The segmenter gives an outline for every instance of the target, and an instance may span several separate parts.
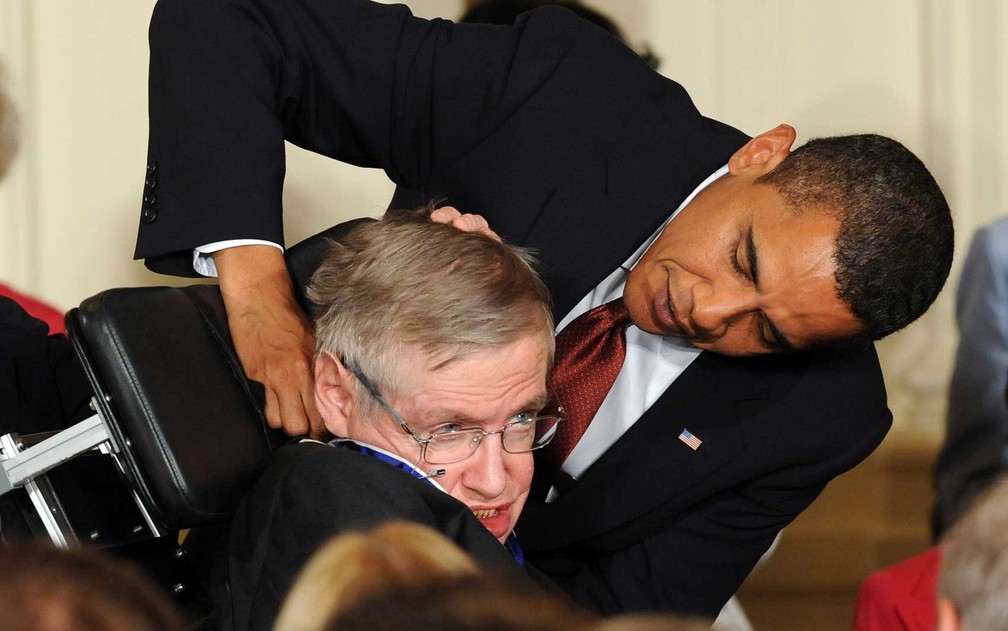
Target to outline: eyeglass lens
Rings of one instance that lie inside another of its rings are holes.
[[[526,453],[543,447],[552,439],[559,419],[551,415],[528,420],[510,423],[502,431],[486,433],[479,429],[469,429],[433,436],[427,441],[425,458],[429,464],[450,464],[467,458],[474,453],[485,436],[501,432],[504,450],[510,453]]]

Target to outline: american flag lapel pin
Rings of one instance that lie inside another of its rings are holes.
[[[684,428],[678,438],[682,442],[695,451],[701,446],[702,440],[693,434],[688,430]]]

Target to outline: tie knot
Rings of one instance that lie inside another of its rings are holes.
[[[613,326],[627,326],[632,323],[629,313],[622,296],[600,306],[600,311],[604,312],[607,318],[611,321]]]

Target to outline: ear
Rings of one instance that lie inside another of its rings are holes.
[[[953,602],[949,599],[943,596],[937,596],[937,608],[936,631],[960,631],[962,627],[959,614]]]
[[[338,359],[328,353],[320,353],[315,359],[315,391],[316,405],[328,431],[338,437],[348,437],[348,421],[356,404],[356,391],[353,384],[353,376]]]
[[[788,124],[782,124],[753,138],[729,158],[729,172],[733,175],[739,175],[745,172],[753,172],[755,177],[769,172],[788,156],[796,137],[796,130]]]

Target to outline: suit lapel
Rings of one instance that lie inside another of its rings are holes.
[[[605,545],[618,546],[622,540],[632,541],[637,536],[633,527],[626,526],[651,513],[666,513],[694,501],[693,494],[704,491],[700,486],[704,480],[737,458],[745,450],[741,423],[756,412],[765,393],[759,380],[733,378],[738,369],[726,363],[725,358],[705,352],[685,371],[627,432],[566,491],[551,503],[529,502],[524,510],[518,531],[525,546],[532,550],[553,548],[612,532],[619,526],[618,540],[612,539]],[[678,438],[684,428],[703,441],[695,451]]]

